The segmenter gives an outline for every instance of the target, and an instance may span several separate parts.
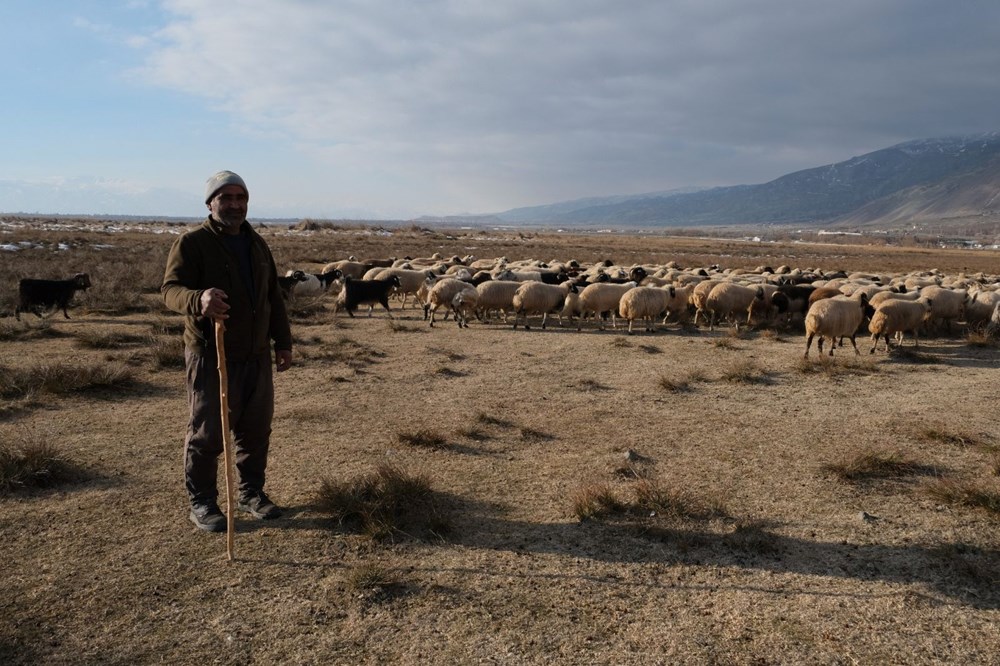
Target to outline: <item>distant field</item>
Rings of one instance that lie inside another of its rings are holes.
[[[526,664],[995,663],[1000,637],[1000,438],[997,426],[998,347],[973,330],[927,336],[917,350],[856,356],[848,345],[831,358],[802,359],[804,337],[796,326],[742,331],[667,323],[654,334],[633,335],[594,326],[517,330],[501,323],[427,326],[418,308],[334,319],[332,297],[302,300],[292,304],[296,366],[276,378],[277,405],[268,488],[288,514],[269,524],[237,518],[236,562],[226,563],[224,537],[198,533],[187,521],[181,462],[187,408],[177,316],[164,310],[157,291],[167,250],[179,226],[102,229],[81,225],[3,228],[0,257],[0,470],[0,663],[487,663]],[[924,271],[994,278],[1000,264],[998,252],[596,234],[453,231],[349,226],[311,231],[263,228],[281,269],[316,269],[335,259],[443,255],[596,262],[752,269],[762,266],[888,273]],[[389,518],[364,532],[355,515],[338,524],[326,510],[331,491],[383,469],[425,482],[427,493],[407,495],[394,529]],[[94,284],[65,318],[12,317],[19,277],[67,278],[88,271]],[[47,488],[5,487],[17,453],[40,450],[58,465]]]

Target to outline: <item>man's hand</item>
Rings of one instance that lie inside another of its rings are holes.
[[[275,355],[276,372],[282,372],[290,368],[292,364],[292,352],[289,350],[276,350]]]
[[[200,306],[202,315],[209,318],[223,320],[228,318],[227,311],[231,308],[227,302],[228,295],[222,290],[217,288],[210,288],[203,291],[200,298]]]

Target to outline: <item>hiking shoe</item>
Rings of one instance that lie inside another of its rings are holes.
[[[271,501],[263,491],[257,491],[245,495],[241,495],[237,504],[237,509],[249,513],[253,516],[260,519],[273,519],[282,516],[282,510]]]
[[[202,530],[212,532],[224,532],[227,528],[227,521],[226,517],[215,502],[192,504],[188,519],[197,527]]]

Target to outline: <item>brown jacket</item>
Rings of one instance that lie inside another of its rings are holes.
[[[200,314],[200,298],[203,291],[211,287],[223,289],[228,296],[229,318],[225,320],[225,348],[227,360],[240,361],[270,353],[270,340],[274,341],[274,350],[292,350],[292,341],[286,308],[277,283],[277,271],[273,257],[265,241],[244,221],[240,231],[251,238],[251,259],[255,296],[253,303],[240,275],[238,261],[221,240],[222,232],[210,217],[199,227],[187,232],[175,241],[168,256],[161,292],[167,308],[185,315],[184,341],[187,348],[202,353],[215,348],[213,322]]]

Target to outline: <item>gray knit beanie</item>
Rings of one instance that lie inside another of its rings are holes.
[[[210,202],[216,193],[223,187],[227,185],[238,185],[249,195],[248,189],[245,183],[241,177],[232,171],[224,170],[215,174],[208,179],[206,185],[206,204]]]

